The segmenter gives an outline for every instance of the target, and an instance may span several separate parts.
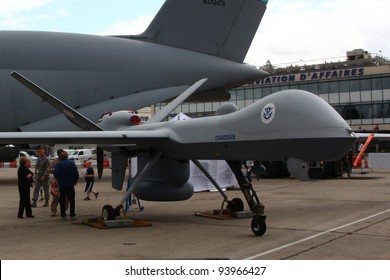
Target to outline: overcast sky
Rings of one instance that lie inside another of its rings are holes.
[[[268,59],[274,64],[321,59],[325,59],[345,56],[347,50],[362,48],[372,53],[380,53],[384,56],[390,57],[390,42],[388,37],[390,25],[390,1],[381,0],[269,0],[268,7],[245,61],[256,66],[264,65]],[[54,31],[94,34],[100,35],[114,34],[138,34],[145,30],[149,23],[162,5],[165,0],[117,0],[111,1],[91,0],[0,0],[0,30],[31,30]]]

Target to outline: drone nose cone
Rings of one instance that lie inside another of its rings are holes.
[[[316,161],[319,160],[332,160],[339,159],[344,156],[351,150],[356,138],[349,126],[341,116],[326,102],[318,96],[308,92],[299,90],[288,90],[271,94],[269,99],[263,101],[267,104],[263,107],[262,119],[263,123],[274,123],[280,128],[279,137],[290,139],[298,144],[291,154],[294,154],[297,158]],[[267,109],[271,113],[267,116]]]
[[[354,135],[350,127],[345,121],[327,102],[315,95],[308,92],[301,91],[297,91],[292,94],[304,96],[303,100],[305,100],[301,106],[304,116],[301,117],[302,127],[306,130],[304,134],[313,141],[312,147],[315,151],[313,151],[313,160],[334,160],[339,159],[346,155],[351,150],[353,145],[357,138]]]

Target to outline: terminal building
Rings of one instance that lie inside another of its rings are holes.
[[[268,61],[266,65],[260,68],[268,72],[270,76],[251,84],[230,90],[230,100],[226,101],[236,104],[240,109],[266,96],[278,91],[292,89],[298,89],[305,90],[317,95],[327,102],[344,118],[355,132],[370,132],[377,123],[381,132],[389,133],[390,129],[390,61],[381,54],[373,54],[361,49],[347,51],[345,57],[293,63],[286,65],[273,65]],[[172,117],[181,112],[193,118],[213,115],[223,102],[193,103],[184,103],[171,114]],[[377,151],[390,151],[390,141],[374,142],[373,148]],[[167,103],[160,103],[155,106],[156,111],[160,110]]]

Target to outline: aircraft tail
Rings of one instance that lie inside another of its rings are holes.
[[[265,11],[268,0],[166,0],[164,4],[145,32],[138,36],[132,36],[132,38],[204,53],[220,57],[238,62],[243,62],[257,30]]]

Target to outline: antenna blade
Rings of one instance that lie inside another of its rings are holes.
[[[160,122],[163,120],[173,111],[181,104],[191,95],[199,89],[199,88],[209,79],[206,78],[199,80],[186,90],[177,97],[165,107],[155,115],[148,120],[147,123],[155,123]]]

